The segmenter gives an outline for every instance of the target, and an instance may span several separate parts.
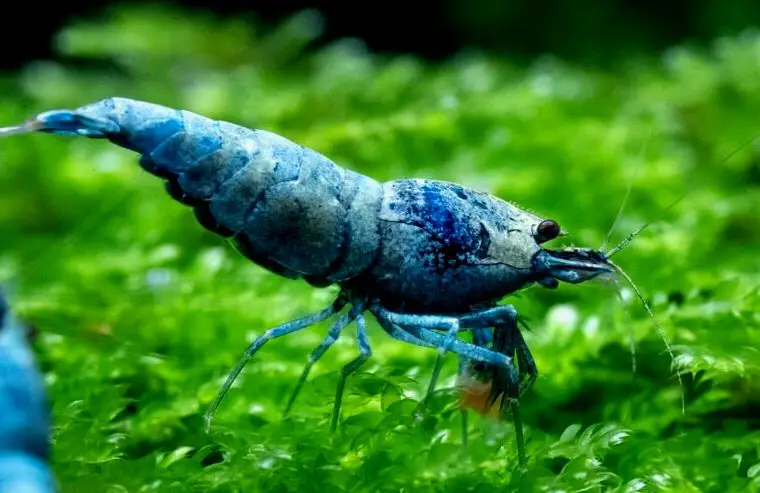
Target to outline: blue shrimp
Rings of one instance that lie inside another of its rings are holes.
[[[270,329],[253,342],[228,377],[205,415],[208,425],[222,399],[249,359],[268,341],[297,332],[339,314],[347,305],[351,307],[331,326],[326,337],[311,354],[285,411],[289,411],[312,366],[354,321],[360,354],[341,370],[329,429],[336,429],[345,380],[372,355],[364,316],[368,311],[392,338],[418,346],[438,349],[438,357],[424,401],[436,386],[443,355],[449,351],[498,372],[492,400],[503,394],[515,406],[517,397],[535,380],[537,370],[530,352],[519,334],[517,310],[511,305],[498,305],[502,298],[534,283],[554,290],[560,281],[575,284],[622,273],[605,252],[585,248],[545,249],[542,244],[566,234],[555,221],[537,216],[499,198],[453,183],[424,179],[399,179],[383,183],[339,166],[321,154],[266,130],[252,129],[152,103],[114,97],[71,110],[47,111],[19,126],[0,129],[0,135],[38,132],[103,139],[140,154],[139,164],[150,173],[165,180],[169,196],[192,208],[200,225],[229,240],[251,261],[286,279],[301,279],[318,288],[337,284],[341,290],[334,303],[320,311]],[[503,340],[488,348],[490,331],[500,326]],[[478,336],[472,344],[457,337],[465,329]]]

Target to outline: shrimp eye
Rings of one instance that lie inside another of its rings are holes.
[[[561,229],[558,223],[552,220],[543,220],[537,227],[537,240],[541,243],[554,239],[558,237],[561,231]]]

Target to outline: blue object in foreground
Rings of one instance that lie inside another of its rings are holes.
[[[49,466],[50,418],[43,381],[26,338],[25,329],[11,314],[4,297],[0,293],[0,493],[48,493],[56,491],[55,481]]]

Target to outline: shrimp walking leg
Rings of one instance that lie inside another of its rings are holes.
[[[381,324],[391,337],[402,342],[426,348],[435,348],[439,347],[445,337],[435,331],[412,326],[404,329],[398,325],[390,323],[388,320],[382,319]],[[452,352],[456,353],[466,361],[471,360],[512,369],[509,371],[514,371],[514,367],[510,358],[486,348],[480,347],[456,339],[452,347]]]
[[[511,358],[493,350],[476,346],[476,345],[459,340],[455,340],[452,346],[451,351],[456,354],[461,355],[476,361],[492,364],[505,369],[517,379],[516,369]],[[409,327],[407,330],[424,341],[432,344],[437,347],[444,343],[445,336],[430,329]]]
[[[319,345],[313,351],[309,356],[308,360],[291,395],[283,414],[283,417],[287,417],[291,410],[313,366],[337,340],[342,332],[349,324],[355,320],[359,313],[357,311],[355,306],[350,312],[344,315],[330,327],[326,336]]]
[[[382,308],[376,308],[373,312],[378,319],[383,320],[390,325],[395,325],[404,331],[421,340],[431,344],[438,348],[447,344],[450,344],[450,351],[473,360],[491,364],[505,369],[517,382],[517,373],[512,358],[486,348],[481,347],[456,339],[451,341],[449,337],[454,330],[458,331],[460,327],[458,319],[452,317],[429,315],[414,315],[394,313]],[[440,353],[428,390],[423,402],[435,387],[441,364]],[[448,331],[446,335],[435,332],[436,329]]]
[[[455,340],[451,348],[451,352],[479,362],[487,363],[510,369],[510,372],[514,371],[516,376],[516,370],[511,359],[497,352],[484,348],[459,340]],[[423,347],[438,348],[443,343],[445,336],[432,330],[413,326],[404,327],[395,324],[395,329],[389,334],[398,340]]]
[[[515,426],[520,464],[523,465],[525,461],[524,440],[517,399],[520,386],[520,378],[511,360],[517,355],[521,371],[525,371],[528,376],[528,382],[531,384],[537,374],[535,363],[519,330],[517,313],[513,306],[500,306],[483,310],[459,318],[456,324],[451,324],[446,336],[434,332],[424,333],[425,329],[419,329],[421,334],[429,338],[444,338],[444,344],[450,343],[448,339],[453,332],[466,328],[472,329],[473,337],[478,349],[489,351],[481,346],[488,339],[487,328],[494,327],[492,350],[507,357],[510,365],[488,365],[493,374],[493,383],[489,401],[493,402],[500,394],[508,396]],[[449,319],[445,317],[395,315],[391,316],[401,324],[410,323],[424,324],[433,329],[444,329]],[[421,403],[423,407],[434,390],[442,364],[442,357],[439,353],[427,392]],[[468,424],[467,413],[463,410],[462,417],[463,446],[467,444]],[[460,373],[464,367],[460,364]]]
[[[501,306],[482,310],[459,318],[428,315],[420,315],[398,314],[387,312],[387,317],[405,328],[415,326],[425,329],[446,330],[446,336],[426,334],[427,337],[432,337],[439,340],[443,338],[442,342],[437,345],[439,351],[428,388],[422,401],[424,405],[435,390],[442,366],[444,352],[454,345],[464,344],[456,339],[456,335],[462,328],[483,329],[496,325],[503,321],[514,325],[516,330],[517,313],[513,306]],[[507,353],[511,362],[506,366],[498,366],[499,370],[504,373],[505,385],[519,385],[519,379],[511,359],[514,355],[514,351]],[[527,346],[523,343],[522,347],[527,350]],[[476,347],[480,345],[478,340]]]
[[[211,422],[216,411],[222,400],[247,363],[262,346],[268,341],[309,327],[325,320],[340,311],[348,303],[342,294],[333,304],[319,312],[290,321],[268,330],[254,341],[247,349],[218,392],[216,397],[205,414],[206,425],[207,429],[210,428]]]
[[[532,386],[538,375],[537,366],[518,326],[519,323],[528,328],[513,306],[509,305],[495,307],[459,318],[462,328],[471,328],[475,335],[475,329],[494,328],[492,347],[497,351],[517,358],[520,376],[519,396],[523,395]],[[504,385],[510,385],[509,381],[503,381]],[[483,344],[476,342],[479,346]]]
[[[399,341],[421,347],[430,348],[436,348],[437,346],[430,342],[425,341],[414,335],[404,330],[399,326],[389,322],[388,320],[378,317],[378,321],[381,326],[391,337]]]
[[[525,381],[517,385],[505,374],[501,368],[491,367],[491,375],[487,375],[491,381],[491,388],[488,400],[492,405],[501,395],[500,409],[504,411],[506,402],[508,403],[515,429],[515,435],[518,451],[518,458],[521,469],[525,469],[526,463],[525,445],[519,406],[519,397],[531,387],[537,376],[537,368],[530,352],[519,329],[517,317],[504,317],[502,323],[495,324],[493,347],[504,354],[517,357],[521,375],[526,377]]]
[[[420,404],[422,408],[425,406],[436,387],[442,366],[445,353],[450,350],[455,341],[460,328],[459,322],[456,318],[425,315],[409,315],[391,314],[390,317],[397,323],[402,326],[416,326],[423,330],[428,330],[432,329],[445,330],[446,334],[440,345],[437,345],[438,353],[429,384],[426,392]]]
[[[514,331],[514,343],[517,355],[519,368],[521,373],[526,375],[525,381],[520,383],[520,398],[524,394],[531,388],[538,376],[538,369],[534,359],[525,341],[521,332],[517,327]]]
[[[346,379],[367,361],[371,355],[371,349],[366,332],[366,325],[364,317],[361,314],[356,317],[357,330],[356,334],[360,355],[345,365],[342,369],[339,377],[330,428],[331,433],[335,431],[339,417],[342,398]]]

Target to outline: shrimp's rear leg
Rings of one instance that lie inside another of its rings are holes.
[[[385,315],[391,322],[404,328],[418,328],[422,335],[429,335],[422,330],[444,330],[446,334],[437,346],[438,351],[438,355],[427,390],[419,406],[424,409],[425,405],[435,389],[442,365],[444,355],[457,341],[456,336],[460,329],[459,320],[453,317],[433,315],[399,314],[385,311]]]
[[[363,315],[359,314],[356,319],[357,329],[357,340],[360,352],[359,356],[345,365],[342,369],[339,377],[331,423],[330,428],[331,433],[335,431],[339,417],[342,398],[346,379],[362,365],[364,364],[371,355],[371,349],[366,332],[366,324]]]
[[[288,416],[313,366],[338,339],[343,329],[356,319],[362,308],[355,305],[350,312],[343,316],[331,326],[326,336],[319,345],[312,352],[309,356],[308,360],[299,378],[283,413],[283,419]]]
[[[211,404],[205,414],[206,428],[209,429],[215,413],[224,397],[247,363],[262,346],[268,341],[306,328],[323,321],[342,310],[347,303],[346,297],[341,293],[335,301],[328,307],[319,312],[290,321],[268,330],[254,341],[248,348],[241,359],[230,373]]]

